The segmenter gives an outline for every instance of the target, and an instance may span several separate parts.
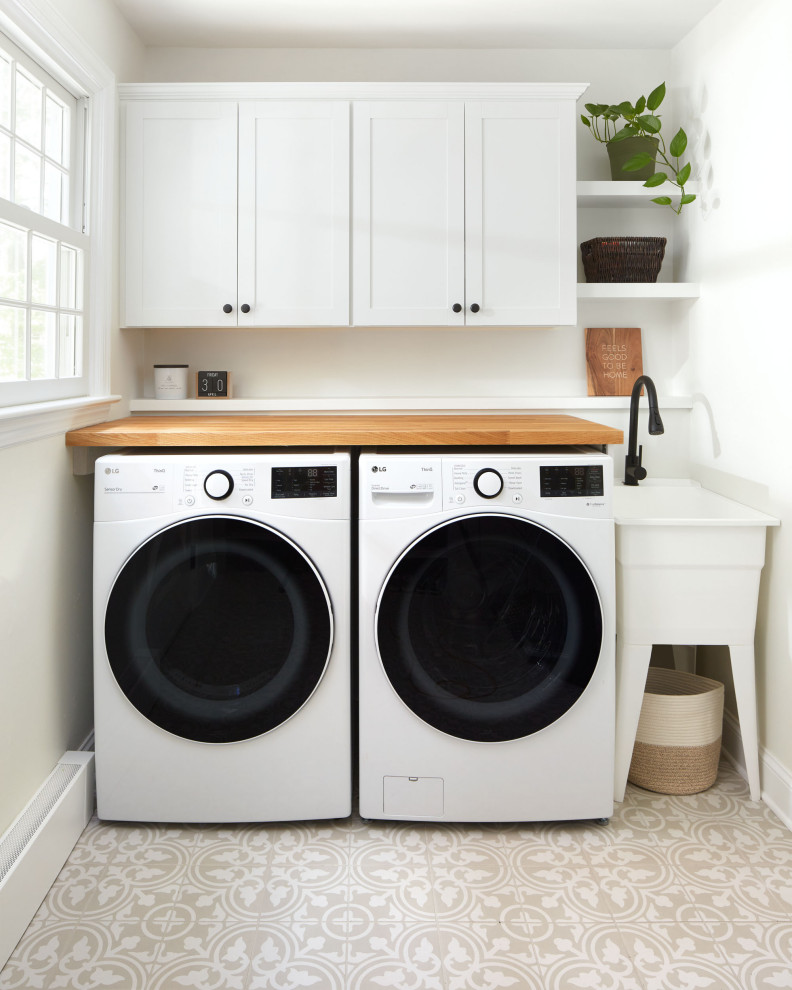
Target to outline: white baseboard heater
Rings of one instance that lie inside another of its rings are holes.
[[[94,804],[94,756],[93,752],[72,751],[65,753],[50,775],[22,812],[0,839],[0,970],[4,966],[67,859],[76,842],[92,815]]]

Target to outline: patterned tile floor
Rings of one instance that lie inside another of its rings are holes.
[[[714,788],[688,798],[655,795],[631,786],[607,827],[591,823],[468,826],[350,821],[246,826],[144,826],[91,821],[0,977],[0,989],[117,987],[126,990],[295,990],[306,987],[328,990],[486,990],[511,987],[521,990],[767,990],[792,987],[792,835],[764,805],[751,802],[741,777],[724,765]]]

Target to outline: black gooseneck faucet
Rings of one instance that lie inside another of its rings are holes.
[[[647,376],[642,375],[637,378],[632,389],[630,404],[628,448],[625,460],[625,468],[624,485],[637,486],[640,481],[646,478],[647,472],[641,465],[642,457],[642,446],[637,447],[637,432],[638,412],[641,389],[645,385],[649,407],[649,416],[648,431],[650,435],[659,435],[664,433],[664,426],[659,411],[655,386],[652,380]]]

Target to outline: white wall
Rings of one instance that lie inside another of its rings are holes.
[[[791,130],[778,120],[779,105],[792,84],[792,7],[787,0],[725,0],[673,50],[671,76],[680,88],[704,185],[701,207],[690,211],[691,245],[688,274],[703,283],[702,297],[690,313],[690,350],[693,393],[699,397],[691,416],[691,455],[694,473],[711,488],[782,518],[782,528],[769,531],[767,563],[763,575],[756,646],[761,739],[770,757],[792,774],[792,472],[790,457],[790,372],[792,361],[789,291],[792,280],[792,206],[783,182],[792,153]],[[728,662],[723,650],[710,649],[704,657],[713,676],[730,681]]]
[[[78,748],[92,729],[91,616],[92,477],[73,477],[70,454],[61,435],[0,450],[0,518],[3,528],[0,562],[0,627],[3,635],[0,704],[0,750],[2,765],[0,793],[0,833],[14,819],[41,784],[65,750]],[[108,0],[59,0],[57,12],[83,37],[121,81],[141,77],[143,48]]]

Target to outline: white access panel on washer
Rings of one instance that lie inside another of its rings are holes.
[[[605,818],[611,815],[614,747],[614,530],[612,510],[613,464],[609,456],[586,447],[488,453],[477,450],[400,454],[386,451],[361,454],[359,465],[359,636],[360,813],[367,818],[460,821],[513,821]]]
[[[350,460],[348,452],[304,451],[209,450],[110,454],[96,461],[94,548],[94,664],[98,816],[105,819],[190,822],[276,821],[344,817],[351,813],[350,628]]]

